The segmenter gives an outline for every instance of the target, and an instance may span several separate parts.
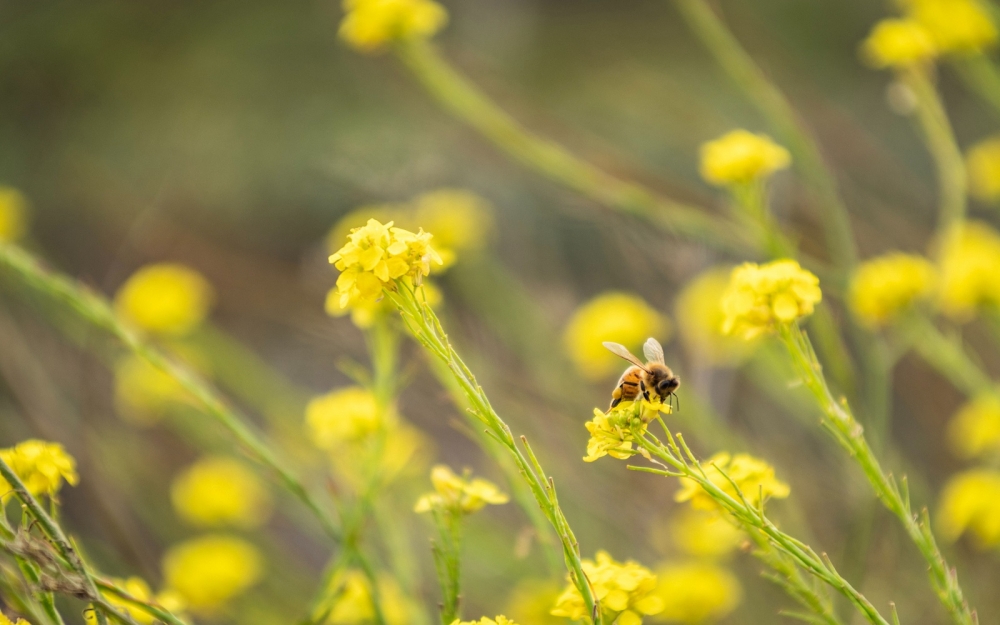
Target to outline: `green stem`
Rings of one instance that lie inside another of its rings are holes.
[[[97,586],[104,595],[112,595],[137,608],[168,625],[188,625],[185,621],[179,618],[155,604],[149,601],[143,600],[129,594],[116,586],[112,582],[100,579],[95,580]]]

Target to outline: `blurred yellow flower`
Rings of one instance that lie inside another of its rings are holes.
[[[487,243],[487,238],[493,227],[492,207],[486,200],[476,194],[466,190],[443,188],[423,194],[414,199],[416,221],[421,224],[429,231],[434,233],[435,248],[442,257],[444,268],[455,262],[457,252],[475,251],[481,249]]]
[[[314,398],[307,404],[305,417],[310,439],[316,447],[326,450],[332,450],[344,443],[356,442],[376,432],[383,424],[383,416],[374,394],[370,390],[352,385]]]
[[[402,474],[410,475],[423,474],[433,456],[432,443],[418,428],[400,420],[388,427],[382,447],[375,446],[359,448],[355,446],[338,448],[335,453],[330,454],[330,460],[334,473],[350,487],[357,490],[364,486],[366,479],[365,468],[369,465],[366,454],[379,453],[379,475],[383,484],[391,482]]]
[[[563,333],[563,343],[570,359],[583,377],[593,380],[600,380],[625,370],[627,363],[610,352],[601,344],[605,341],[615,341],[636,352],[648,337],[666,338],[670,333],[669,321],[638,296],[620,292],[605,292],[588,301],[575,311],[569,320]]]
[[[170,590],[164,590],[154,596],[148,584],[140,577],[131,577],[127,579],[111,579],[113,585],[137,600],[154,604],[176,616],[180,616],[185,608],[184,600],[177,592]],[[105,599],[116,608],[127,614],[135,621],[141,625],[149,625],[159,622],[156,618],[126,601],[109,592],[101,592]],[[86,622],[90,625],[97,624],[97,619],[92,609],[86,612]]]
[[[434,0],[344,0],[343,6],[346,13],[340,25],[339,36],[352,47],[363,52],[372,52],[380,50],[394,40],[417,39],[426,39],[431,37],[447,23],[448,16],[446,10]]]
[[[32,624],[23,619],[19,618],[15,621],[11,621],[3,612],[0,612],[0,625],[30,625]]]
[[[0,457],[22,481],[29,493],[35,496],[46,495],[53,498],[61,488],[63,481],[74,487],[79,481],[74,458],[68,454],[61,444],[34,439],[30,439],[17,444],[13,448],[0,449]],[[8,495],[12,487],[0,476],[0,495]]]
[[[551,614],[551,610],[562,590],[562,584],[552,580],[540,579],[526,579],[522,578],[518,582],[508,599],[505,610],[512,620],[531,625],[564,625],[566,621]]]
[[[149,427],[160,421],[171,406],[179,404],[191,404],[195,401],[190,393],[184,389],[176,379],[136,355],[130,353],[118,359],[115,364],[114,397],[118,415],[124,420],[136,426]],[[207,359],[199,351],[186,348],[174,348],[174,356],[203,375],[208,373]]]
[[[608,622],[613,622],[617,625],[640,625],[643,615],[655,615],[663,610],[663,600],[656,595],[657,577],[647,568],[633,561],[628,561],[623,564],[613,560],[606,551],[598,551],[595,560],[582,560],[582,567],[596,597],[600,602]],[[571,581],[557,600],[550,614],[577,620],[589,616],[585,602],[575,585]]]
[[[350,569],[334,578],[330,586],[338,592],[338,596],[325,623],[329,625],[362,625],[376,622],[370,582],[362,572],[354,569]],[[381,609],[387,625],[407,625],[412,622],[414,610],[397,582],[389,576],[381,575],[377,581]]]
[[[221,612],[228,602],[243,593],[259,581],[264,572],[262,556],[251,543],[236,537],[219,534],[208,534],[174,545],[165,554],[163,560],[163,573],[166,586],[177,591],[184,600],[190,611],[200,615],[213,615]]]
[[[181,264],[171,263],[161,263],[143,267],[134,273],[119,289],[115,297],[115,309],[121,317],[139,328],[150,332],[176,336],[185,335],[197,327],[206,318],[214,299],[214,291],[206,279],[198,272]]]
[[[456,619],[451,625],[517,625],[514,621],[502,615],[498,615],[495,619],[484,617],[477,621],[460,621]]]
[[[361,301],[376,302],[382,295],[384,289],[395,289],[395,279],[406,279],[416,286],[430,271],[431,263],[441,264],[441,259],[430,244],[431,234],[420,231],[416,234],[404,229],[393,227],[393,222],[383,224],[371,218],[365,227],[353,229],[346,244],[330,257],[330,261],[341,273],[337,281],[341,309],[352,306]]]
[[[758,179],[767,177],[777,171],[788,167],[791,162],[790,154],[786,149],[772,141],[768,136],[739,129],[730,132],[717,139],[707,142],[700,147],[700,173],[704,180],[718,186],[725,186],[746,184]]]
[[[245,464],[233,458],[224,456],[213,456],[200,459],[174,478],[171,487],[171,499],[175,509],[181,518],[192,525],[202,527],[215,527],[229,525],[242,528],[254,528],[265,522],[271,511],[270,493],[257,475]]]
[[[709,481],[730,496],[739,500],[738,495],[730,480],[736,484],[746,500],[757,508],[761,502],[761,496],[765,500],[772,498],[783,499],[790,495],[790,486],[776,478],[774,468],[765,461],[746,454],[731,455],[727,452],[718,452],[702,464]],[[679,502],[690,501],[693,508],[700,510],[721,510],[720,505],[692,478],[680,478],[682,488],[675,494],[675,500]]]
[[[663,610],[656,616],[655,620],[690,625],[702,625],[723,619],[737,607],[742,598],[742,588],[737,577],[725,568],[709,562],[696,562],[668,563],[657,569],[658,587],[657,594],[663,602]]]
[[[715,365],[731,365],[740,363],[752,353],[757,343],[725,334],[722,330],[725,317],[721,305],[722,297],[729,285],[732,268],[718,267],[704,271],[688,283],[677,296],[675,311],[679,337],[691,357]]]
[[[920,23],[912,19],[884,19],[877,23],[861,47],[862,58],[874,68],[905,67],[921,64],[933,58],[938,54],[933,35]]]
[[[983,393],[963,405],[950,421],[947,432],[950,447],[957,456],[963,459],[973,459],[987,454],[1000,452],[1000,398],[994,393]]]
[[[796,260],[784,259],[761,265],[745,263],[733,270],[728,288],[724,294],[721,303],[724,315],[723,332],[750,339],[774,330],[779,324],[787,324],[812,313],[815,305],[822,300],[818,277],[801,267]]]
[[[1000,546],[1000,472],[990,469],[974,469],[953,475],[948,481],[941,492],[937,520],[941,536],[948,541],[956,541],[963,533],[970,533],[977,548],[985,550]]]
[[[510,497],[503,492],[493,483],[481,478],[469,479],[468,473],[459,477],[447,465],[436,465],[431,472],[431,480],[436,492],[421,495],[413,510],[420,513],[438,509],[443,509],[461,513],[474,513],[488,504],[497,505],[508,503]]]
[[[971,194],[982,201],[993,202],[1000,200],[1000,136],[994,136],[976,143],[968,151],[966,157],[966,165]]]
[[[979,307],[986,305],[993,306],[1000,305],[1000,252],[1000,234],[983,222],[971,221],[964,224],[961,229],[946,237],[940,249],[938,267],[940,278],[938,306],[943,313],[954,320],[966,321],[974,317]]]
[[[996,44],[998,36],[997,29],[986,7],[978,0],[907,0],[909,15],[929,33],[937,49],[943,53],[973,54],[980,53]]]
[[[702,558],[722,558],[735,551],[745,539],[744,533],[730,522],[729,517],[690,507],[684,507],[673,516],[667,524],[665,534],[674,547],[691,556]]]
[[[28,202],[24,195],[18,190],[11,187],[0,185],[0,243],[8,243],[17,241],[25,234],[27,227],[27,210]]]
[[[848,301],[852,311],[861,323],[869,327],[875,327],[885,325],[916,301],[929,299],[936,287],[936,272],[934,266],[925,258],[915,255],[893,252],[867,261],[859,265],[852,276],[848,296]]]

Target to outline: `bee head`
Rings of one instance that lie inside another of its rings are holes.
[[[656,384],[656,389],[661,396],[665,396],[675,391],[680,385],[680,379],[676,375],[671,377],[662,379]]]

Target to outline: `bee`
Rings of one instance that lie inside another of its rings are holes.
[[[670,399],[671,403],[680,384],[680,380],[664,362],[663,348],[656,339],[650,338],[643,344],[643,352],[647,360],[645,364],[632,354],[623,345],[612,342],[602,343],[608,350],[632,364],[622,375],[613,393],[610,409],[616,407],[620,402],[636,400],[641,395],[648,402],[653,396],[662,401]]]

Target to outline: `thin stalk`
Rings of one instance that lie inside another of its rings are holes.
[[[441,609],[441,625],[450,625],[455,621],[460,619],[461,575],[461,512],[434,508],[432,511],[434,523],[438,530],[438,541],[432,541],[432,552],[442,596]]]
[[[154,603],[149,601],[140,599],[124,591],[109,581],[97,578],[95,581],[97,586],[104,595],[112,595],[121,600],[135,607],[158,620],[169,625],[188,625],[187,622],[170,613]]]

